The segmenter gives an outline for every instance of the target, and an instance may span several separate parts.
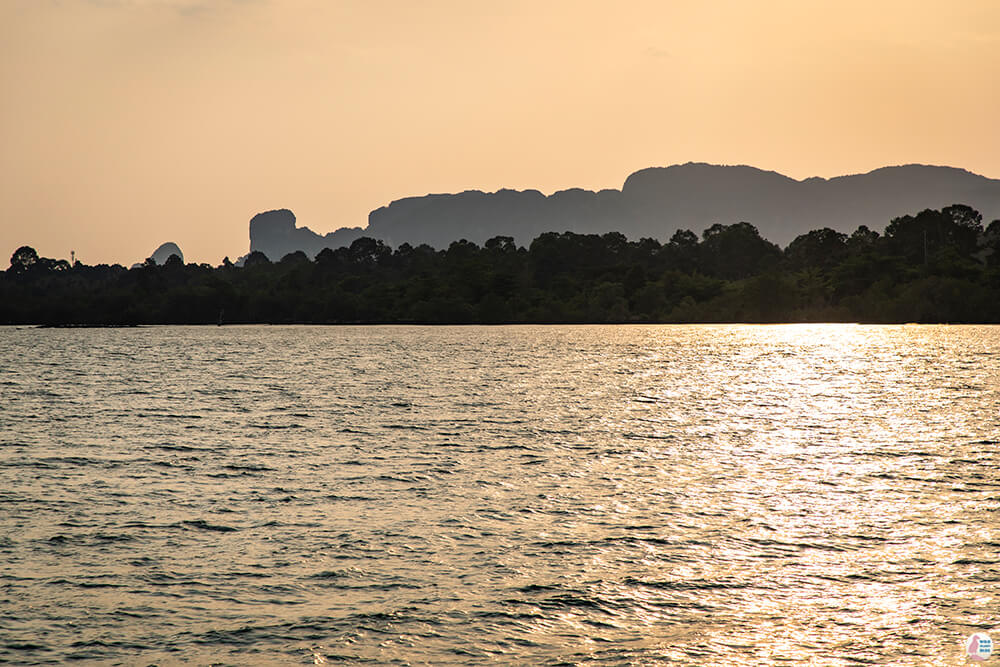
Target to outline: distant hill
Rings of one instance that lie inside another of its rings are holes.
[[[183,262],[185,257],[177,244],[173,242],[165,242],[158,247],[149,257],[154,263],[161,266],[165,264],[171,255],[176,255]],[[141,262],[132,265],[132,269],[142,266]]]
[[[467,191],[455,194],[436,194],[401,199],[370,212],[367,228],[343,228],[322,236],[305,227],[295,227],[295,216],[285,209],[256,215],[250,224],[250,251],[260,251],[275,260],[297,249],[313,256],[325,247],[343,247],[362,235],[380,239],[392,246],[425,244],[444,249],[454,240],[465,239],[479,243],[496,236],[512,236],[518,244],[526,244],[543,232],[603,233],[616,230],[633,239],[652,237],[666,242],[678,229],[689,229],[698,233],[714,223],[730,224],[743,221],[753,223],[764,237],[784,247],[801,233],[826,226],[849,234],[861,224],[880,232],[893,217],[962,202],[982,212],[985,222],[1000,217],[1000,182],[957,168],[921,165],[910,165],[880,168],[865,174],[796,180],[775,172],[749,167],[689,163],[667,167],[643,169],[628,176],[621,190],[563,190],[547,196],[535,190]]]
[[[184,256],[181,250],[177,244],[173,242],[167,242],[162,244],[152,253],[151,258],[157,265],[164,265],[171,255],[176,255],[183,263]]]

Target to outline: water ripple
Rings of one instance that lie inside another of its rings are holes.
[[[978,630],[1000,635],[1000,480],[1000,330],[994,327],[808,326],[558,327],[158,327],[114,330],[0,329],[0,504],[0,662],[19,664],[273,664],[277,663],[454,664],[956,664],[962,639]]]

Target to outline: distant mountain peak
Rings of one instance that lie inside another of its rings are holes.
[[[179,246],[173,242],[165,242],[158,247],[150,256],[153,261],[159,265],[164,265],[171,255],[176,255],[183,263],[184,259],[184,256]]]

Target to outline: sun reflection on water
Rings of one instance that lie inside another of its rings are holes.
[[[778,662],[833,664],[921,655],[919,662],[954,662],[954,640],[967,627],[991,628],[998,620],[989,613],[966,613],[965,624],[955,625],[953,606],[975,607],[997,601],[996,593],[978,596],[960,582],[977,570],[955,570],[974,545],[997,544],[997,530],[983,522],[983,493],[956,486],[955,462],[968,442],[968,411],[953,419],[948,409],[955,386],[922,384],[935,354],[913,355],[913,348],[933,344],[935,332],[920,328],[847,325],[720,326],[698,376],[690,376],[690,360],[678,360],[676,330],[657,331],[658,346],[635,353],[638,370],[623,381],[629,390],[621,407],[602,419],[602,426],[620,434],[623,446],[640,439],[642,446],[602,457],[587,468],[590,479],[616,480],[606,491],[626,498],[614,506],[637,530],[631,549],[612,542],[602,547],[603,558],[583,566],[583,581],[615,570],[644,571],[616,587],[595,586],[587,592],[608,605],[619,621],[613,626],[666,658],[689,659],[698,654],[677,628],[698,627],[706,661],[724,658],[727,665]],[[578,526],[576,540],[606,534],[608,522]],[[996,460],[994,452],[979,452],[965,463],[977,467]],[[702,419],[690,421],[690,405],[699,405]],[[608,515],[609,505],[598,504],[591,510]]]
[[[1000,330],[994,327],[880,327],[856,325],[763,326],[200,329],[31,332],[31,344],[0,345],[7,423],[2,526],[9,608],[0,612],[11,643],[48,642],[46,659],[128,662],[143,645],[143,663],[279,663],[293,661],[456,664],[833,664],[961,664],[961,642],[973,632],[997,632],[1000,603]],[[69,392],[54,369],[80,385]]]

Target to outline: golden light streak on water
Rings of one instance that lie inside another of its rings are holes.
[[[992,327],[877,327],[850,325],[789,326],[382,328],[161,328],[124,331],[0,331],[3,392],[1,556],[8,642],[0,657],[18,662],[123,660],[261,663],[317,660],[432,663],[649,664],[670,660],[691,664],[963,664],[962,642],[975,631],[1000,635],[1000,480],[1000,331]]]

